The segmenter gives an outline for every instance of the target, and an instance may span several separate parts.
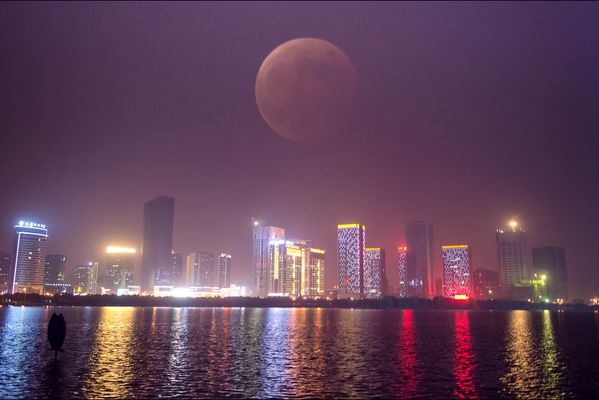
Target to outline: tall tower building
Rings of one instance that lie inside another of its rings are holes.
[[[302,290],[302,295],[306,297],[324,297],[326,288],[325,283],[326,273],[325,250],[314,248],[310,248],[308,252],[309,256],[308,267],[306,273],[303,275],[302,282],[304,282]]]
[[[133,248],[109,246],[106,250],[106,274],[108,278],[106,289],[110,289],[114,293],[116,293],[118,289],[124,289],[134,284],[134,258],[137,251]],[[81,268],[81,274],[83,274],[83,268]],[[83,278],[81,278],[81,282],[83,282]]]
[[[225,253],[221,253],[218,258],[217,265],[217,286],[220,288],[228,288],[231,284],[230,280],[231,274],[231,260],[232,256]]]
[[[404,298],[408,296],[407,273],[407,246],[398,246],[398,258],[399,280],[399,294],[400,298]]]
[[[12,260],[11,254],[7,252],[0,252],[0,294],[8,292],[10,288],[11,274],[12,264],[11,260]]]
[[[65,272],[66,268],[67,256],[65,255],[47,255],[45,265],[45,279],[44,281],[45,285],[59,284],[65,281]]]
[[[141,274],[141,290],[153,292],[155,285],[170,284],[170,272],[172,268],[172,252],[173,232],[174,210],[174,198],[162,196],[154,199],[144,204],[144,216],[143,237]]]
[[[565,251],[563,247],[548,246],[546,247],[539,247],[533,248],[533,268],[538,277],[544,277],[543,281],[545,282],[547,296],[551,302],[560,299],[566,302],[567,296],[567,279],[566,268]]]
[[[449,245],[447,246],[442,246],[444,285],[444,296],[454,298],[466,298],[471,297],[471,286],[472,282],[471,275],[471,259],[470,250],[468,245]]]
[[[188,287],[198,287],[202,286],[201,283],[200,258],[200,252],[193,252],[188,254],[186,258],[185,269],[185,285]]]
[[[365,248],[364,275],[364,293],[367,298],[380,298],[385,294],[386,284],[385,257],[385,250],[380,248]]]
[[[522,282],[526,277],[527,270],[526,261],[526,236],[524,231],[520,226],[517,221],[513,220],[509,222],[509,230],[497,229],[496,236],[499,272],[501,289],[505,294],[509,294],[514,287]]]
[[[216,277],[215,258],[214,253],[206,252],[200,252],[200,286],[207,287],[215,287],[217,283],[216,281]]]
[[[97,283],[98,283],[99,263],[97,262],[88,262],[88,271],[89,269],[88,277],[87,290],[89,295],[93,295],[98,294]]]
[[[364,262],[365,240],[365,226],[358,224],[340,224],[337,228],[337,233],[338,237],[337,244],[338,263],[339,285],[339,298],[351,298],[355,297],[360,298],[364,295]]]
[[[272,242],[285,240],[285,229],[273,226],[262,226],[255,220],[253,230],[253,262],[255,275],[254,276],[254,296],[265,297],[271,292],[275,285],[275,262],[271,257],[270,244]]]
[[[180,287],[184,285],[184,264],[182,255],[173,251],[171,258],[172,265],[171,274],[171,285],[175,286]]]
[[[432,225],[421,222],[413,222],[406,225],[406,242],[407,246],[406,263],[407,295],[411,296],[430,297],[435,295],[435,289],[434,285],[435,279],[433,267],[433,246],[432,242],[433,238],[433,230]]]
[[[21,221],[14,226],[16,235],[15,239],[14,262],[10,285],[12,293],[20,293],[18,292],[43,294],[44,287],[46,248],[48,235],[46,225],[27,221]]]

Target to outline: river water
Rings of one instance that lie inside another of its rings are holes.
[[[599,314],[538,311],[469,311],[246,308],[9,307],[0,307],[0,398],[48,397],[52,398],[211,397],[276,398],[287,397],[482,398],[562,398],[599,396]],[[46,328],[52,312],[62,312],[67,322],[67,337],[57,363],[47,341]]]

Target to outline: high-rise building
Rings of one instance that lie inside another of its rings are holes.
[[[201,282],[200,259],[200,252],[193,252],[188,254],[186,258],[185,271],[185,285],[188,287],[198,287],[202,286]]]
[[[73,268],[71,275],[69,280],[72,286],[73,294],[87,294],[90,275],[90,269],[88,263],[83,265],[78,265]]]
[[[184,265],[183,258],[181,254],[173,252],[171,258],[172,265],[171,274],[171,285],[179,287],[184,286],[185,282]]]
[[[254,276],[254,296],[265,297],[274,292],[275,286],[280,284],[275,282],[275,262],[271,257],[271,242],[276,241],[285,241],[285,229],[273,226],[262,226],[255,220],[253,230],[253,263],[255,275]]]
[[[120,289],[124,289],[134,284],[134,261],[136,250],[133,248],[110,246],[106,248],[106,257],[105,268],[108,279],[106,289],[110,289],[114,294]]]
[[[338,294],[339,298],[361,298],[364,294],[364,262],[365,240],[365,226],[358,224],[340,224],[337,228],[337,248],[338,260],[339,290]]]
[[[407,296],[431,297],[435,295],[435,277],[433,267],[433,230],[432,225],[417,221],[407,224],[406,229],[406,243],[407,247],[406,266]]]
[[[11,265],[12,265],[11,261],[12,259],[10,253],[6,252],[0,252],[0,294],[8,292],[10,288],[10,273],[12,268]]]
[[[232,256],[225,253],[221,253],[218,258],[217,267],[217,286],[220,288],[228,288],[231,284],[230,280],[231,274],[231,260]]]
[[[206,252],[200,252],[200,286],[205,287],[215,287],[217,283],[216,278],[215,257],[214,253]]]
[[[45,265],[45,285],[57,284],[65,281],[65,272],[66,268],[67,256],[65,255],[47,255]]]
[[[524,231],[520,226],[517,221],[513,220],[509,222],[509,230],[497,229],[496,234],[499,273],[501,289],[504,296],[509,296],[514,287],[521,284],[527,278],[526,247],[526,236]]]
[[[302,293],[303,297],[309,297],[313,298],[318,297],[325,297],[326,286],[325,282],[326,274],[325,250],[311,247],[308,252],[309,258],[307,271],[303,275],[302,282],[304,282]]]
[[[407,246],[398,246],[398,258],[399,280],[399,297],[404,298],[408,296],[407,273],[406,268],[407,270]]]
[[[46,247],[48,235],[47,230],[44,224],[26,221],[21,221],[14,226],[16,235],[15,239],[14,262],[10,284],[12,293],[18,293],[18,292],[43,294],[44,284],[45,267]]]
[[[489,300],[497,297],[499,290],[499,281],[498,274],[496,271],[485,269],[478,269],[473,272],[472,280],[473,282],[473,295],[476,299],[483,300]]]
[[[88,276],[87,291],[89,295],[99,294],[97,288],[99,268],[99,262],[88,262],[88,269],[89,271]]]
[[[544,281],[547,297],[550,301],[554,302],[559,300],[566,301],[567,297],[567,279],[566,268],[565,251],[563,247],[548,246],[546,247],[536,247],[532,249],[533,259],[533,267],[534,273]]]
[[[163,196],[154,199],[144,204],[144,216],[143,237],[141,275],[141,290],[154,292],[154,285],[168,285],[171,283],[173,228],[174,214],[174,205],[175,201],[173,198]]]
[[[471,295],[471,253],[468,245],[450,245],[446,246],[442,246],[443,270],[444,282],[444,296],[454,298],[469,298]]]
[[[364,293],[367,298],[381,298],[386,292],[385,250],[380,248],[365,248],[364,271]]]

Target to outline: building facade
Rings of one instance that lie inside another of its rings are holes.
[[[365,226],[358,224],[340,224],[337,228],[337,245],[338,265],[339,285],[338,298],[361,298],[364,294],[364,264],[365,242]]]
[[[154,199],[144,204],[143,229],[142,260],[140,275],[141,291],[153,292],[153,285],[171,284],[172,258],[173,226],[174,222],[174,210],[175,200],[170,197],[163,196]]]
[[[269,293],[274,293],[274,290],[280,286],[281,282],[275,282],[279,275],[275,268],[278,264],[271,255],[271,242],[285,241],[285,229],[274,226],[261,226],[256,222],[253,228],[253,256],[254,278],[254,286],[253,295],[259,297],[267,297]]]
[[[46,292],[53,292],[55,287],[60,284],[65,282],[65,275],[67,259],[67,255],[47,255],[45,263],[45,274],[44,283]]]
[[[406,229],[406,243],[407,247],[406,262],[406,268],[407,296],[430,297],[435,296],[435,286],[434,288],[435,277],[433,267],[433,230],[432,225],[417,221],[407,224]]]
[[[326,271],[325,250],[311,247],[308,252],[309,256],[307,272],[304,275],[304,284],[302,294],[303,296],[313,298],[320,298],[326,296],[326,285],[325,281],[326,275]]]
[[[217,286],[220,288],[226,288],[230,287],[231,283],[231,269],[232,257],[230,254],[222,253],[218,256],[217,267]]]
[[[215,257],[214,253],[206,252],[200,252],[200,286],[205,287],[216,287],[217,285],[216,279],[217,271],[216,273]]]
[[[449,246],[442,246],[442,250],[444,285],[444,296],[452,298],[468,298],[472,296],[471,261],[471,253],[468,245],[451,245]]]
[[[485,269],[478,269],[473,272],[473,296],[479,300],[489,300],[493,299],[499,295],[499,279],[497,271]]]
[[[407,277],[407,246],[398,246],[398,266],[399,278],[398,293],[400,298],[404,298],[408,296]]]
[[[10,290],[10,286],[12,265],[12,258],[10,253],[6,252],[0,252],[0,294],[6,293]]]
[[[185,285],[188,287],[198,287],[202,286],[201,284],[200,261],[200,252],[193,252],[188,254],[186,258],[185,269]]]
[[[88,262],[88,271],[89,269],[87,288],[87,294],[92,295],[100,294],[97,287],[99,274],[99,262]]]
[[[567,290],[567,278],[566,267],[565,250],[563,247],[549,246],[544,247],[536,247],[532,249],[533,259],[533,272],[539,277],[544,278],[547,298],[553,303],[560,300],[565,301],[568,299]]]
[[[28,221],[21,221],[14,226],[15,230],[14,262],[11,274],[11,279],[10,284],[12,293],[32,293],[43,294],[45,273],[46,250],[48,235],[46,225]]]
[[[498,265],[499,275],[502,294],[505,297],[509,297],[514,288],[522,283],[527,277],[526,246],[526,234],[516,221],[510,221],[508,229],[497,229],[496,234]]]
[[[173,286],[180,287],[184,286],[185,282],[184,264],[183,256],[179,253],[173,252],[171,258],[172,265],[171,272],[171,283]]]
[[[385,258],[385,250],[381,248],[365,248],[364,275],[364,295],[369,298],[379,298],[386,294],[386,281]]]
[[[107,279],[105,283],[104,289],[108,289],[113,293],[117,293],[118,289],[123,289],[134,285],[134,264],[136,249],[132,248],[109,246],[106,250],[106,255],[105,268]]]

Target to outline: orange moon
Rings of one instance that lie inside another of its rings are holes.
[[[255,92],[258,109],[266,122],[275,132],[288,139],[300,142],[320,142],[338,134],[347,126],[355,101],[356,93],[356,72],[352,63],[345,53],[332,43],[316,38],[299,38],[284,43],[273,50],[263,62],[258,72],[255,85]]]

